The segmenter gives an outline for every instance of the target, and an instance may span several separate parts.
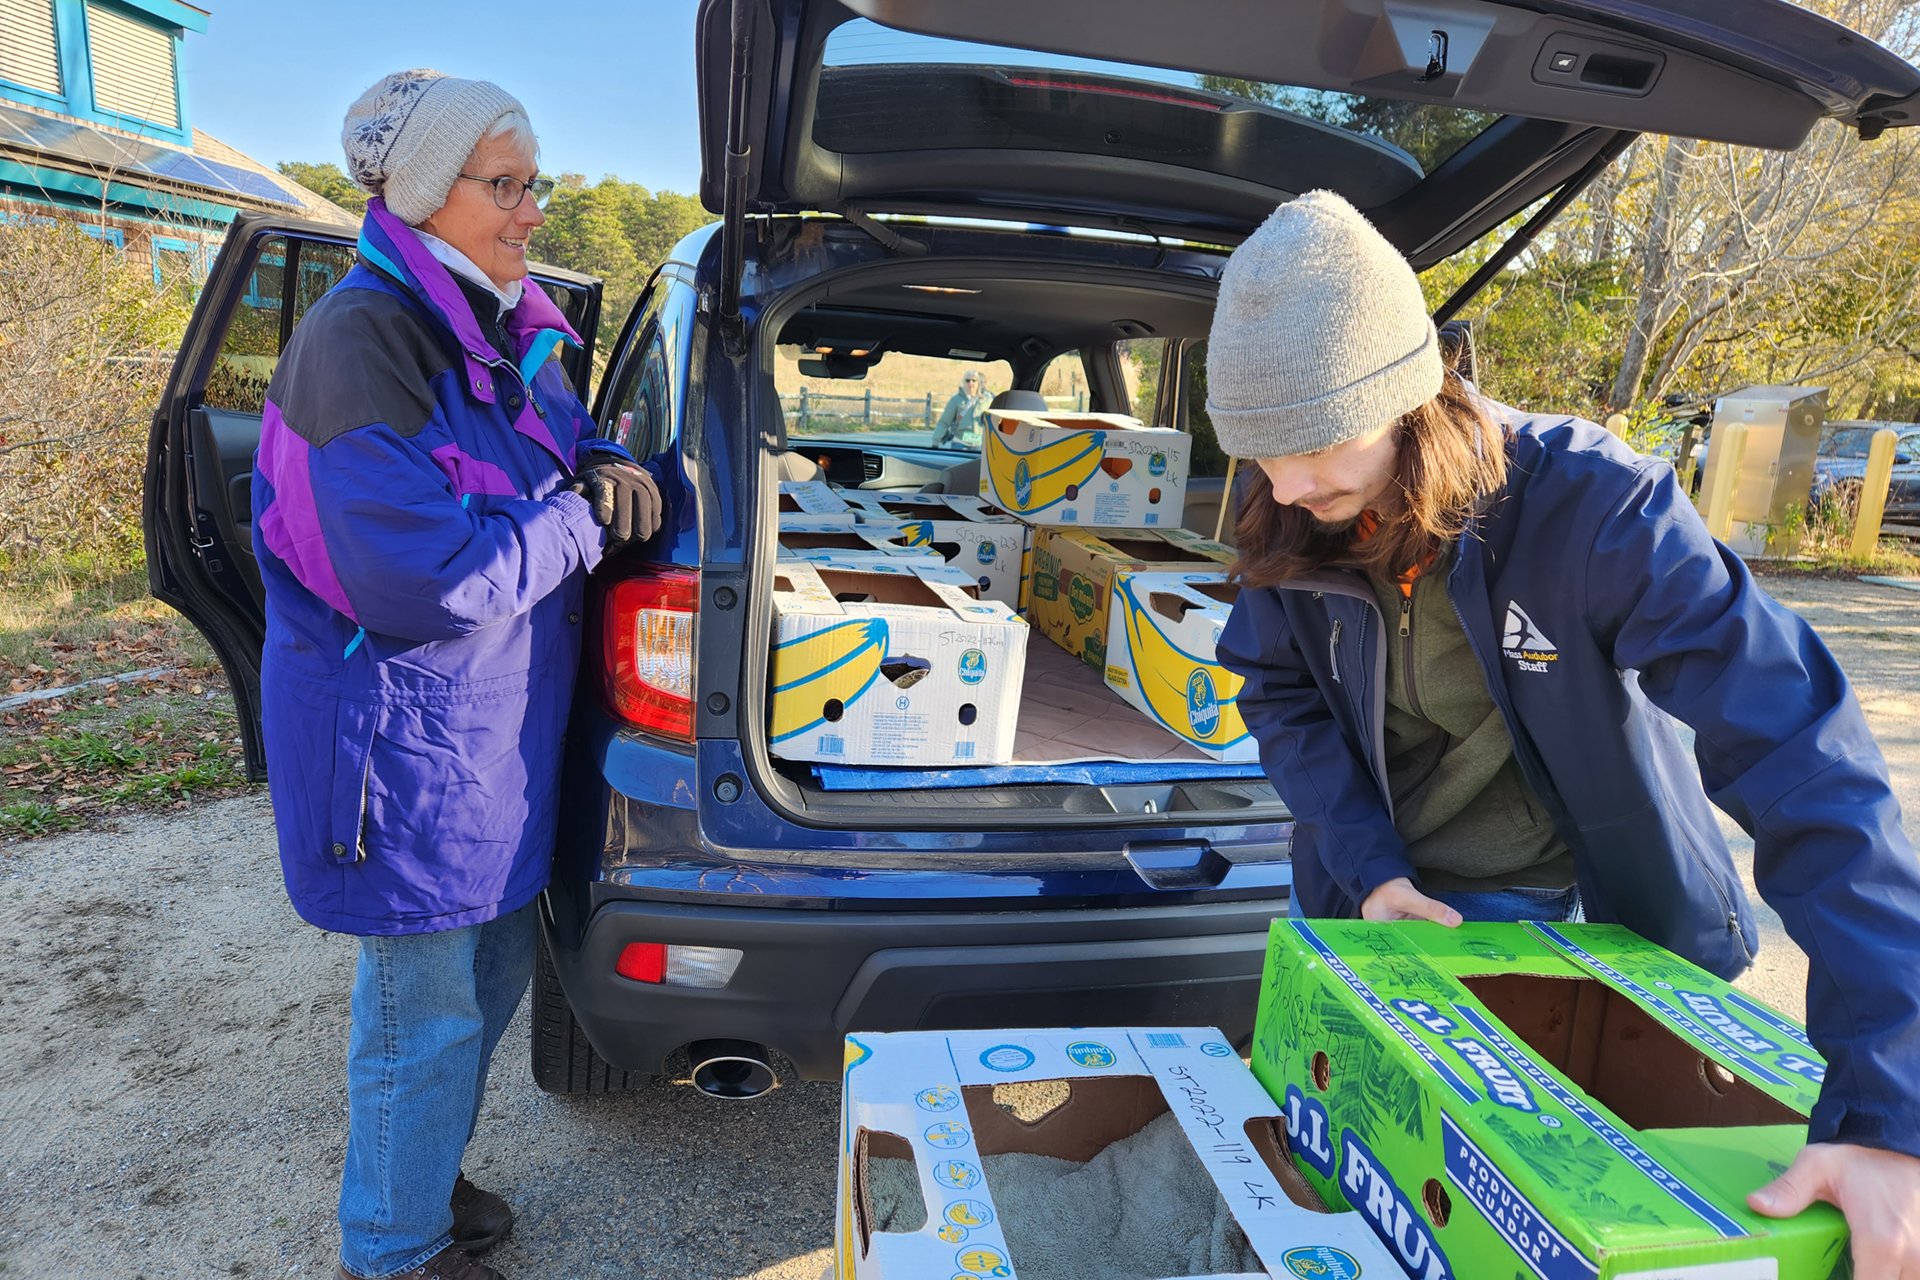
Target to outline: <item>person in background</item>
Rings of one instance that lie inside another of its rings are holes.
[[[976,370],[965,370],[958,387],[945,406],[936,425],[931,443],[934,448],[979,448],[986,412],[992,397],[986,389],[983,376]]]
[[[555,354],[580,340],[545,293],[527,282],[527,246],[552,183],[536,175],[536,140],[522,105],[497,85],[413,69],[383,78],[349,108],[342,135],[350,176],[371,194],[354,268],[303,316],[274,372],[265,407],[254,482],[255,544],[266,587],[267,629],[261,676],[264,735],[283,873],[293,906],[311,924],[360,937],[347,1064],[348,1137],[339,1204],[341,1277],[496,1280],[499,1273],[473,1259],[512,1229],[511,1209],[462,1174],[494,1050],[529,983],[536,945],[536,899],[550,874],[561,741],[579,658],[584,578],[612,547],[649,537],[659,522],[655,479],[615,444],[600,439]]]
[[[1237,701],[1267,773],[1294,816],[1293,862],[1299,914],[1377,920],[1592,920],[1618,923],[1726,978],[1746,968],[1758,943],[1750,907],[1707,797],[1753,835],[1756,884],[1809,958],[1808,1028],[1828,1067],[1805,1147],[1788,1170],[1748,1198],[1754,1212],[1783,1218],[1825,1199],[1847,1216],[1857,1280],[1920,1277],[1920,869],[1878,749],[1839,665],[1807,624],[1760,591],[1739,559],[1709,536],[1666,462],[1639,456],[1595,424],[1562,415],[1524,415],[1489,400],[1447,367],[1409,263],[1343,198],[1315,191],[1280,207],[1225,265],[1209,343],[1209,412],[1223,450],[1257,464],[1237,515],[1239,599],[1218,645],[1221,662],[1245,680]],[[1680,745],[1674,717],[1696,730],[1692,754]]]

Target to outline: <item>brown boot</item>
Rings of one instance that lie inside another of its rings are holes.
[[[502,1197],[477,1187],[461,1173],[457,1178],[450,1202],[453,1218],[451,1232],[454,1245],[472,1255],[478,1255],[492,1248],[506,1238],[513,1225],[515,1215]]]
[[[475,1260],[457,1245],[450,1245],[420,1265],[390,1280],[506,1280],[502,1273]],[[338,1280],[362,1280],[342,1265],[338,1267]]]

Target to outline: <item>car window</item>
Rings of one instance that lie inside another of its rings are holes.
[[[863,443],[911,445],[977,453],[984,427],[982,416],[992,397],[1012,386],[1012,368],[1007,362],[885,353],[859,378],[826,377],[802,364],[823,358],[824,353],[791,345],[777,346],[774,375],[789,439],[856,439]],[[856,350],[846,354],[856,360],[867,358],[867,352]]]
[[[231,315],[205,389],[204,402],[209,408],[256,414],[263,412],[266,389],[288,337],[305,310],[353,267],[354,251],[350,246],[295,241],[290,269],[288,240],[277,235],[258,240],[243,295]]]
[[[1190,465],[1190,475],[1196,477],[1225,476],[1229,459],[1219,446],[1206,406],[1206,340],[1199,340],[1186,345],[1178,373],[1183,380],[1181,402],[1186,428],[1194,437]]]
[[[1378,152],[1378,160],[1403,166],[1415,177],[1430,172],[1498,119],[1497,113],[1439,104],[1417,103],[915,34],[858,17],[834,29],[826,40],[813,139],[827,149],[849,153],[926,148],[1034,148],[1082,152],[1160,162],[1257,179],[1273,148],[1256,144],[1262,128],[1330,129]],[[1140,108],[1186,107],[1190,129],[1228,109],[1245,114],[1245,144],[1222,154],[1171,127],[1125,129],[1120,122],[1138,120]],[[940,111],[922,116],[901,108],[916,102],[911,90],[941,76],[960,84],[968,72],[976,73],[973,94],[939,102]]]
[[[1125,339],[1116,344],[1115,349],[1128,397],[1131,414],[1149,425],[1165,425],[1158,422],[1157,405],[1163,369],[1167,364],[1169,340],[1164,338]]]
[[[1044,369],[1040,382],[1040,391],[1051,410],[1083,412],[1096,408],[1090,401],[1084,356],[1079,352],[1066,352],[1052,358]]]
[[[630,351],[617,374],[618,381],[608,402],[610,418],[604,425],[605,433],[625,446],[637,459],[657,456],[673,439],[674,358],[682,336],[681,329],[689,320],[686,291],[671,288],[658,281],[641,303],[643,308]]]

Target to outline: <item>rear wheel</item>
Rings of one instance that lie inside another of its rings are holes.
[[[601,1094],[626,1092],[638,1087],[646,1076],[614,1067],[599,1056],[582,1032],[561,986],[544,934],[540,937],[532,986],[532,1074],[538,1087],[553,1094]]]

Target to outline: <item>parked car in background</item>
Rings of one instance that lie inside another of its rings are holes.
[[[1839,421],[1826,424],[1816,453],[1810,502],[1814,507],[1827,502],[1851,517],[1858,509],[1872,440],[1879,431],[1889,429],[1898,433],[1884,519],[1898,523],[1920,523],[1920,424],[1859,421]]]
[[[1692,464],[1689,492],[1698,493],[1707,457],[1707,441],[1714,414],[1714,401],[1686,393],[1672,393],[1663,398],[1659,414],[1650,425],[1641,446],[1648,455],[1665,458],[1679,471],[1685,471],[1688,459]]]
[[[969,491],[979,462],[930,445],[926,421],[964,369],[982,369],[992,387],[1042,392],[1064,368],[1089,407],[1187,430],[1222,264],[1281,201],[1320,186],[1349,197],[1420,270],[1437,264],[1544,201],[1571,199],[1643,132],[1792,150],[1826,117],[1873,135],[1909,120],[1920,71],[1865,38],[1781,0],[1650,5],[1641,0],[1225,3],[1197,22],[1139,0],[704,0],[697,19],[705,205],[724,219],[676,245],[618,332],[592,404],[601,432],[661,466],[670,519],[646,546],[606,564],[590,585],[586,653],[563,766],[563,813],[533,999],[533,1076],[550,1091],[609,1091],[664,1073],[745,1097],[786,1072],[835,1079],[847,1031],[1024,1025],[1213,1024],[1246,1043],[1270,921],[1287,911],[1291,817],[1265,780],[1195,768],[1128,780],[1082,780],[1057,768],[947,769],[939,780],[776,759],[768,743],[778,481],[800,475],[868,489]],[[266,379],[304,310],[353,263],[354,240],[336,227],[250,215],[236,220],[199,303],[150,438],[145,517],[151,587],[204,631],[230,674],[253,772],[264,770],[257,725],[262,612],[248,497]],[[535,272],[589,344],[568,366],[584,389],[599,304],[599,283],[566,272]],[[1155,394],[1134,404],[1120,358],[1130,342],[1157,347]]]

